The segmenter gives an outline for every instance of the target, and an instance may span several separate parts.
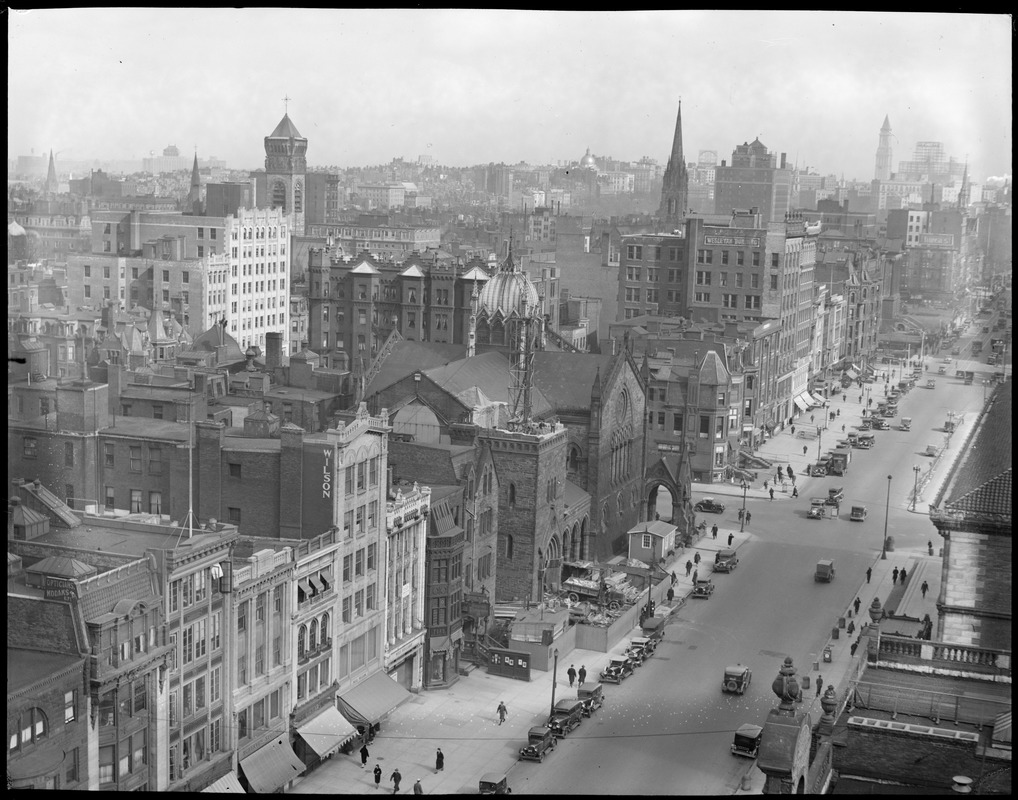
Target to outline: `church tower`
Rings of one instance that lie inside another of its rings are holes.
[[[893,153],[891,141],[892,135],[888,117],[885,114],[885,119],[880,131],[878,149],[877,147],[875,162],[875,179],[879,181],[889,181],[892,173],[892,161]]]
[[[266,157],[265,161],[266,185],[269,207],[281,208],[292,216],[292,235],[302,236],[305,231],[306,156],[308,140],[300,135],[286,112],[272,133],[264,139]]]
[[[669,230],[678,228],[684,219],[688,208],[688,173],[683,152],[681,118],[681,99],[678,110],[671,153],[664,173],[661,202],[658,212],[658,216]]]
[[[55,163],[53,151],[51,150],[50,152],[47,177],[44,186],[44,191],[48,193],[56,193],[60,187],[55,168]]]
[[[192,171],[190,189],[188,197],[188,206],[191,212],[196,215],[202,215],[202,209],[200,201],[200,191],[201,187],[199,167],[198,164],[197,153],[195,153]]]

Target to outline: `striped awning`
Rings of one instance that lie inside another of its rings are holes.
[[[357,730],[335,707],[331,706],[296,730],[303,740],[323,759],[335,752],[344,744],[357,735]]]
[[[808,410],[812,405],[805,399],[803,395],[799,395],[795,397],[794,396],[793,401],[800,411],[804,411]]]

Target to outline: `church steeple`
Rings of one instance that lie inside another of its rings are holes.
[[[658,210],[658,216],[669,229],[676,228],[685,218],[688,206],[688,173],[684,158],[682,138],[681,103],[680,99],[678,109],[671,153],[664,174],[663,179],[661,203]]]
[[[198,162],[197,153],[195,150],[188,200],[192,213],[200,215],[202,211],[200,207],[200,176]]]
[[[53,151],[51,149],[49,160],[47,177],[44,186],[44,191],[53,193],[57,192],[59,188],[59,184],[55,168],[55,163]]]

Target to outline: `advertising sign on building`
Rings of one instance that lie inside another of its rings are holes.
[[[302,529],[324,531],[337,523],[333,520],[334,499],[336,487],[335,447],[326,442],[305,442],[303,452],[303,478]]]
[[[512,651],[500,649],[492,649],[490,652],[488,670],[489,674],[499,675],[526,681],[530,681],[530,655],[525,652]]]
[[[742,247],[761,247],[761,239],[758,237],[734,236],[730,235],[704,235],[704,245]]]
[[[918,235],[918,244],[923,247],[954,248],[954,234],[942,234],[922,233]]]

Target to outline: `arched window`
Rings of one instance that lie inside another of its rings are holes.
[[[278,181],[273,184],[272,193],[272,204],[274,208],[280,208],[285,211],[287,206],[286,199],[286,186],[282,181]]]
[[[312,652],[316,649],[317,641],[318,624],[317,620],[312,620],[310,624],[309,640],[309,648]]]
[[[511,510],[515,508],[516,500],[516,489],[514,484],[510,482],[508,492],[508,503]]]
[[[578,469],[578,463],[580,456],[580,450],[574,446],[569,448],[567,459],[567,472],[576,472]]]
[[[39,707],[33,707],[24,710],[17,721],[18,727],[17,731],[10,734],[10,744],[9,748],[11,751],[25,747],[41,739],[45,738],[48,734],[48,722],[45,714]]]
[[[298,656],[302,658],[306,651],[307,633],[307,629],[305,625],[301,625],[298,634]]]
[[[303,191],[302,181],[296,181],[294,188],[294,211],[297,213],[302,213],[303,209],[302,203]]]
[[[320,625],[320,633],[323,644],[329,640],[329,614],[322,614]]]
[[[510,560],[513,559],[513,554],[514,546],[513,537],[510,535],[505,535],[505,557]]]

